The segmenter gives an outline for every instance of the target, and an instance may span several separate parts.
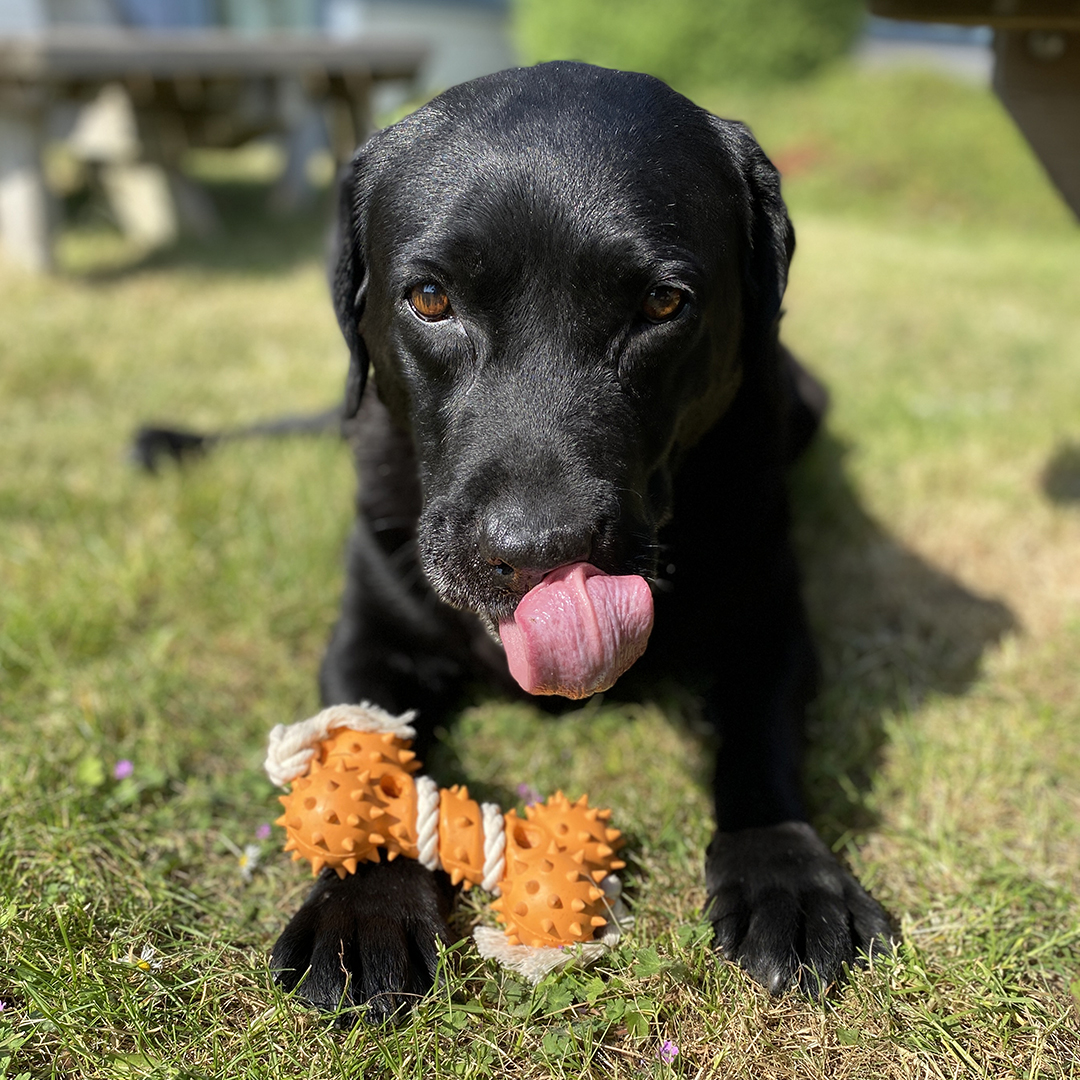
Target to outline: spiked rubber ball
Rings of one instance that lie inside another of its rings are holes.
[[[475,884],[500,895],[491,905],[505,932],[505,945],[512,951],[553,952],[575,945],[602,949],[596,938],[610,936],[617,882],[613,874],[626,864],[616,855],[624,840],[610,823],[611,811],[589,806],[587,795],[572,803],[560,790],[546,802],[527,806],[524,817],[472,799],[464,785],[439,790],[429,778],[414,775],[421,766],[411,748],[409,717],[392,717],[370,706],[336,706],[300,724],[274,729],[266,768],[272,779],[292,789],[280,798],[284,811],[276,823],[286,828],[286,848],[295,860],[308,859],[315,875],[330,867],[343,879],[363,862],[403,856],[417,859],[430,869],[442,869],[466,889]]]

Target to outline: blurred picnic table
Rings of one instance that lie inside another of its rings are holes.
[[[182,155],[191,147],[235,147],[263,135],[282,135],[289,153],[278,197],[283,204],[300,197],[308,154],[327,140],[337,162],[345,162],[370,128],[371,91],[379,83],[414,80],[428,49],[416,40],[367,34],[344,40],[313,32],[272,32],[251,36],[224,29],[153,30],[100,26],[43,27],[30,34],[0,37],[0,236],[6,257],[33,269],[46,270],[52,266],[51,214],[42,161],[43,146],[59,124],[88,159],[96,159],[106,171],[105,184],[121,226],[151,242],[167,240],[182,226],[203,232],[213,226],[213,208],[203,191],[179,168]]]
[[[994,59],[993,88],[1070,207],[1080,218],[1080,0],[868,0],[872,15],[914,22],[937,22],[958,25],[988,26],[994,29]]]

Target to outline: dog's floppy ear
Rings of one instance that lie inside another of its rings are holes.
[[[367,349],[359,329],[359,322],[364,310],[368,280],[364,256],[364,227],[362,206],[363,150],[360,150],[346,169],[339,183],[339,212],[335,238],[337,249],[331,288],[335,313],[350,353],[349,366],[345,389],[344,418],[351,419],[357,414],[368,375],[369,361]]]
[[[718,120],[722,139],[735,162],[745,187],[747,244],[749,253],[744,283],[751,325],[762,332],[770,332],[779,314],[786,287],[789,267],[795,248],[795,233],[780,192],[780,175],[745,125],[738,122]]]

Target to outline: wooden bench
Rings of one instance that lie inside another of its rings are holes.
[[[48,30],[24,37],[0,39],[0,239],[7,257],[33,269],[48,270],[52,264],[50,213],[41,160],[51,117],[61,108],[93,101],[108,87],[122,87],[131,103],[137,135],[130,161],[123,162],[134,182],[142,177],[144,193],[156,189],[172,200],[176,219],[200,217],[199,193],[179,171],[179,156],[192,146],[234,147],[260,135],[299,133],[315,108],[327,114],[334,157],[344,162],[369,130],[371,90],[379,81],[413,81],[427,50],[414,42],[366,36],[345,41],[312,34],[274,34],[246,37],[226,31],[175,31],[164,33],[92,27]]]
[[[881,17],[916,21],[989,26],[994,28],[994,90],[1028,141],[1050,177],[1076,215],[1080,218],[1080,0],[869,0],[870,12]]]

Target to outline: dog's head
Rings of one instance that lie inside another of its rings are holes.
[[[369,140],[356,156],[343,192],[343,229],[334,285],[335,309],[352,354],[346,408],[356,411],[370,364],[379,395],[415,444],[423,496],[419,540],[423,570],[445,602],[477,612],[493,626],[512,613],[522,596],[552,569],[584,561],[609,574],[654,575],[657,532],[671,513],[672,472],[680,456],[724,413],[746,371],[773,336],[794,241],[773,168],[744,126],[715,118],[651,77],[561,62],[505,72],[454,88]]]

